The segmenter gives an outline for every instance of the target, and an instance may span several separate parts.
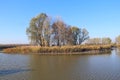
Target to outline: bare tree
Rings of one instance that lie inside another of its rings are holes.
[[[65,38],[66,26],[64,22],[59,18],[56,18],[56,21],[53,23],[52,28],[53,29],[52,34],[54,37],[53,38],[54,42],[57,42],[55,44],[58,46],[64,45],[65,43]]]

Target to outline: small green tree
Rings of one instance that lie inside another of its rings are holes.
[[[84,27],[83,29],[79,29],[79,38],[78,36],[79,40],[79,44],[80,44],[86,40],[89,39],[89,33]],[[81,30],[81,31],[80,32],[80,30]]]
[[[72,26],[71,28],[72,36],[71,34],[72,37],[72,42],[73,40],[72,44],[74,45],[77,45],[78,43],[78,38],[80,33],[80,29],[78,27]]]

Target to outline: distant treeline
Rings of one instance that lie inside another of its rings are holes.
[[[91,38],[86,41],[86,44],[94,45],[98,45],[102,44],[103,45],[104,44],[105,45],[113,43],[112,42],[112,40],[108,37],[104,37],[106,38]]]
[[[31,46],[28,44],[0,44],[0,50],[3,49],[16,47],[21,46]]]
[[[94,45],[104,45],[113,44],[117,46],[120,45],[120,35],[116,37],[114,42],[112,42],[112,39],[108,37],[98,38],[90,38],[86,40],[85,44]]]

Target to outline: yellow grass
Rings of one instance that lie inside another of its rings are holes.
[[[65,46],[57,47],[59,46],[47,47],[33,46],[25,46],[10,48],[4,49],[3,52],[8,53],[65,53],[68,54],[66,53],[80,52],[93,51],[93,50],[97,51],[95,50],[99,51],[103,51],[110,50],[111,49],[111,45],[79,45],[75,46]]]

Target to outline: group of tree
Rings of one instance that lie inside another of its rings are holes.
[[[30,24],[26,31],[31,43],[32,44],[42,46],[50,46],[54,45],[56,46],[71,45],[79,45],[87,39],[89,38],[89,32],[84,28],[82,29],[78,27],[74,26],[67,25],[61,18],[57,17],[54,19],[53,19],[46,14],[44,13],[42,13],[37,16],[32,18],[30,22]]]
[[[86,44],[95,45],[100,45],[100,44],[104,45],[111,44],[112,40],[108,37],[103,37],[105,38],[91,38],[86,41]]]

